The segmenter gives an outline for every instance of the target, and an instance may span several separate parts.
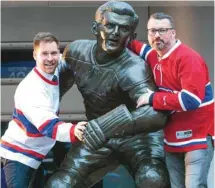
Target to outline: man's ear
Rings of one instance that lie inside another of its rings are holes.
[[[91,30],[94,35],[97,36],[98,34],[98,24],[95,20],[92,24]]]
[[[36,62],[36,53],[34,49],[33,53],[33,57]]]
[[[173,28],[172,32],[174,36],[175,38],[176,36],[176,30],[174,29]]]

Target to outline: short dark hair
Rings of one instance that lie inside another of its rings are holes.
[[[40,43],[44,41],[47,42],[56,42],[56,43],[59,47],[59,41],[56,36],[55,37],[52,33],[48,32],[40,32],[38,33],[37,33],[33,40],[33,46],[34,50],[38,47]]]
[[[134,32],[139,22],[139,18],[135,11],[134,10],[129,4],[125,2],[115,1],[109,1],[99,7],[96,12],[95,17],[95,21],[98,21],[96,22],[101,23],[104,18],[104,16],[103,16],[106,11],[113,12],[120,15],[127,15],[133,17],[132,24],[132,28]]]
[[[149,19],[151,19],[151,18],[160,20],[165,19],[169,20],[170,24],[172,28],[175,28],[175,26],[173,18],[169,15],[162,12],[157,12],[159,13],[155,13],[151,15]]]

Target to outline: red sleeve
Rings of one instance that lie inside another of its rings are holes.
[[[141,42],[137,40],[133,40],[128,44],[127,48],[128,46],[128,50],[129,49],[133,52],[138,55],[140,55],[140,52],[144,44],[144,43]]]
[[[70,134],[71,142],[74,143],[78,142],[80,140],[75,136],[74,131],[74,130],[77,124],[73,124],[73,125],[70,130]]]
[[[186,57],[182,59],[178,62],[178,80],[181,87],[181,89],[178,93],[156,92],[153,98],[153,105],[154,109],[161,110],[180,110],[178,111],[184,110],[182,111],[192,110],[198,108],[205,96],[205,90],[207,79],[207,72],[205,68],[205,64],[203,60],[199,56],[195,55],[191,55]]]

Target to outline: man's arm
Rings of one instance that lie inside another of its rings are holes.
[[[76,142],[77,138],[75,137],[74,133],[76,129],[76,126],[70,123],[66,123],[60,120],[58,116],[58,112],[56,108],[53,106],[58,105],[59,93],[56,92],[56,101],[52,98],[50,98],[55,96],[49,96],[48,92],[45,88],[40,85],[40,82],[35,82],[35,84],[30,86],[26,88],[26,84],[19,85],[19,86],[15,94],[15,108],[13,116],[18,125],[20,125],[27,134],[35,136],[46,136],[62,142]],[[28,80],[27,84],[32,82]]]
[[[138,101],[138,106],[147,104],[152,105],[154,109],[159,110],[164,110],[185,111],[194,110],[200,107],[205,105],[205,104],[213,102],[213,94],[212,89],[208,75],[208,71],[206,65],[203,60],[203,59],[196,55],[184,57],[178,61],[178,78],[180,85],[182,89],[178,91],[162,91],[161,87],[159,92],[144,94]]]
[[[197,109],[200,106],[207,102],[213,102],[213,94],[212,89],[207,73],[207,69],[202,62],[205,61],[199,56],[194,54],[181,59],[178,69],[179,79],[182,89],[179,91],[162,91],[162,87],[159,92],[152,93],[148,93],[141,96],[138,102],[138,106],[149,104],[156,110],[165,110],[184,111]],[[150,65],[157,61],[157,54],[155,50],[152,50],[150,46],[141,42],[137,40],[133,40],[128,46],[129,49],[138,55],[146,61]],[[205,96],[207,101],[203,101]]]

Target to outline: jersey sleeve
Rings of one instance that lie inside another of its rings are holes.
[[[197,56],[191,55],[180,60],[178,68],[178,79],[180,83],[182,90],[171,93],[165,92],[157,92],[154,94],[153,101],[153,106],[155,109],[164,110],[169,110],[184,111],[197,109],[202,103],[205,97],[206,92],[211,98],[212,92],[208,90],[213,90],[209,86],[207,82],[207,73],[206,69],[205,64],[201,58]]]
[[[34,91],[34,94],[26,100],[26,95],[23,95],[24,97],[21,95],[17,95],[14,100],[19,102],[16,106],[13,115],[13,117],[25,131],[32,135],[41,136],[46,136],[61,142],[75,142],[78,140],[77,139],[74,135],[74,131],[75,125],[71,123],[67,123],[60,120],[56,112],[53,110],[52,105],[50,101],[44,93],[45,92],[39,92],[35,93]],[[34,99],[36,98],[37,100]]]

